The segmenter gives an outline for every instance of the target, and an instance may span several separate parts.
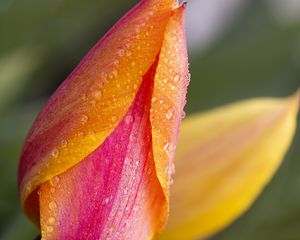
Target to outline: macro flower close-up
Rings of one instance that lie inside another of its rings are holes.
[[[296,26],[297,18],[287,20],[277,12],[281,5],[266,4],[274,16],[274,30],[267,34],[281,36],[279,43],[264,40],[270,39],[266,33],[254,31],[256,38],[245,44],[243,32],[251,31],[251,13],[258,17],[257,6],[246,0],[227,1],[217,0],[207,3],[203,1],[143,0],[121,3],[93,2],[85,4],[75,1],[72,5],[66,0],[50,4],[51,8],[44,9],[32,0],[24,4],[8,0],[0,6],[0,17],[6,22],[2,42],[3,52],[10,53],[0,57],[0,88],[0,111],[3,117],[0,121],[0,141],[3,193],[0,199],[0,239],[85,240],[129,240],[156,239],[160,240],[227,239],[258,239],[293,240],[300,236],[294,228],[285,228],[289,222],[297,224],[300,220],[292,215],[300,208],[297,204],[300,172],[292,159],[297,153],[300,96],[299,83],[300,69],[292,64],[298,53],[283,46],[285,34]],[[25,30],[15,31],[14,22],[15,16],[24,12],[31,20],[24,20]],[[290,33],[288,47],[297,37]],[[281,234],[272,235],[276,225]],[[292,61],[281,64],[286,55]],[[284,202],[286,198],[295,198],[294,202]],[[244,21],[245,25],[240,31],[238,26]],[[268,20],[261,19],[262,23],[267,24]],[[252,62],[251,51],[255,52]]]

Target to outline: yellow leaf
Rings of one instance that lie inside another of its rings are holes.
[[[182,123],[175,164],[176,172],[174,179],[174,185],[171,191],[171,203],[169,224],[160,239],[194,239],[209,236],[228,225],[248,208],[272,177],[283,159],[289,147],[295,132],[297,115],[299,106],[299,92],[294,96],[284,99],[264,98],[245,101],[223,107],[201,114],[190,117]]]

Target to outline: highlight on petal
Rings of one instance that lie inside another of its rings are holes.
[[[270,180],[282,161],[295,133],[296,121],[299,105],[299,92],[297,95],[286,99],[265,98],[249,100],[219,108],[205,113],[193,116],[183,122],[180,133],[176,156],[176,173],[174,177],[174,184],[171,190],[171,201],[169,222],[160,239],[197,239],[207,237],[229,224],[249,207]]]
[[[171,181],[172,158],[174,154],[179,124],[184,106],[188,75],[187,58],[183,21],[184,6],[175,6],[174,1],[143,0],[120,20],[88,54],[54,94],[38,116],[26,140],[19,165],[19,186],[22,206],[30,219],[41,228],[42,239],[149,239],[159,234],[164,226],[168,217],[169,194],[169,185]]]

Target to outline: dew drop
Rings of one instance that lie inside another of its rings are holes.
[[[124,162],[126,163],[124,164],[129,164],[130,160],[130,158],[129,157],[125,157]]]
[[[102,92],[99,90],[94,92],[93,91],[93,96],[96,100],[100,100],[102,96]]]
[[[85,124],[87,123],[89,118],[87,117],[89,116],[83,115],[82,114],[81,121],[84,125]]]
[[[138,160],[135,162],[136,166],[139,166],[139,160]]]
[[[57,205],[54,201],[51,201],[48,206],[49,206],[49,208],[53,210],[54,209],[58,206]]]
[[[28,191],[31,190],[32,185],[31,184],[30,182],[29,184],[27,184],[26,188]]]
[[[53,217],[49,217],[48,219],[48,223],[51,224],[55,223],[56,219]]]
[[[51,155],[55,158],[57,158],[59,155],[59,150],[56,148],[54,148],[51,153]]]
[[[113,122],[116,122],[117,120],[117,116],[113,116],[112,119]]]
[[[79,135],[80,137],[84,135],[84,131],[83,133],[82,131],[78,133],[78,137]]]
[[[119,60],[116,59],[116,61],[115,59],[113,63],[116,65],[120,64],[119,63]]]
[[[46,230],[47,228],[47,232],[53,232],[54,228],[51,226],[47,226]]]
[[[104,204],[108,204],[110,200],[110,198],[109,197],[105,198],[104,203]]]
[[[153,103],[157,101],[157,98],[156,97],[152,97],[151,102],[152,100],[152,104]]]
[[[182,119],[185,118],[186,114],[185,111],[182,111],[181,113],[181,117]]]
[[[187,73],[185,77],[186,77],[186,78],[188,85],[191,79],[191,74],[189,73]]]
[[[173,108],[172,110],[171,108],[167,110],[166,114],[166,118],[169,120],[171,120],[174,114],[173,112]]]
[[[125,118],[125,120],[126,124],[130,124],[133,120],[132,116],[131,115],[127,115]]]
[[[67,140],[63,139],[61,142],[62,147],[66,147],[68,144]]]
[[[132,55],[131,51],[127,51],[126,54],[127,56],[131,56]]]
[[[168,150],[169,144],[170,143],[166,142],[163,147],[163,150],[166,152]]]
[[[124,49],[120,49],[118,52],[118,55],[122,57],[123,55],[124,57],[125,51]]]
[[[175,166],[173,161],[171,159],[168,164],[168,174],[171,175],[175,173]]]
[[[103,80],[104,81],[108,80],[107,79],[107,73],[103,72],[101,73],[101,77]]]
[[[57,184],[60,180],[59,176],[55,176],[54,178],[54,182]]]
[[[180,78],[179,74],[178,76],[177,74],[174,78],[174,82],[178,82]]]
[[[137,64],[135,62],[131,62],[131,66],[135,66]]]

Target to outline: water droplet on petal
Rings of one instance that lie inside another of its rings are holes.
[[[63,139],[61,142],[62,147],[66,147],[68,144],[67,140]]]
[[[174,114],[173,111],[173,109],[171,108],[167,110],[166,114],[166,118],[169,120],[171,120]]]
[[[182,119],[185,118],[186,114],[185,111],[182,111],[181,113],[181,117]]]
[[[116,122],[118,118],[116,117],[118,116],[113,116],[112,119],[113,122]]]
[[[51,155],[55,158],[57,158],[59,155],[59,150],[56,148],[54,148],[51,153]]]
[[[100,100],[102,96],[102,92],[100,90],[96,90],[98,91],[93,92],[93,96],[96,100]]]
[[[125,120],[126,124],[130,124],[133,120],[132,116],[131,115],[127,115],[125,118]]]
[[[110,197],[107,197],[106,199],[105,197],[104,204],[108,204],[110,200]]]
[[[125,50],[124,49],[120,49],[118,52],[119,57],[120,56],[124,56],[125,52]]]
[[[57,184],[60,180],[59,176],[55,176],[54,178],[54,182]]]
[[[48,206],[49,206],[49,208],[53,210],[54,209],[58,206],[57,205],[54,201],[51,201]]]
[[[89,119],[88,117],[89,116],[83,115],[82,114],[81,119],[82,124],[86,124],[87,123]]]
[[[28,191],[31,190],[31,186],[32,186],[30,182],[29,184],[27,184],[26,188]]]
[[[178,76],[177,74],[174,78],[174,82],[178,82],[180,78],[179,74]]]
[[[104,81],[108,80],[107,79],[107,73],[103,72],[101,73],[101,77],[103,80]]]
[[[168,150],[169,144],[170,143],[166,142],[163,147],[163,150],[166,152]]]
[[[151,102],[152,100],[152,104],[153,103],[157,101],[157,98],[156,97],[152,97]]]
[[[47,232],[53,232],[54,228],[51,226],[47,226],[46,230],[47,228]]]
[[[48,222],[50,224],[51,224],[55,223],[56,219],[53,217],[49,217]]]
[[[132,54],[131,51],[127,51],[126,55],[129,56],[133,55]]]

